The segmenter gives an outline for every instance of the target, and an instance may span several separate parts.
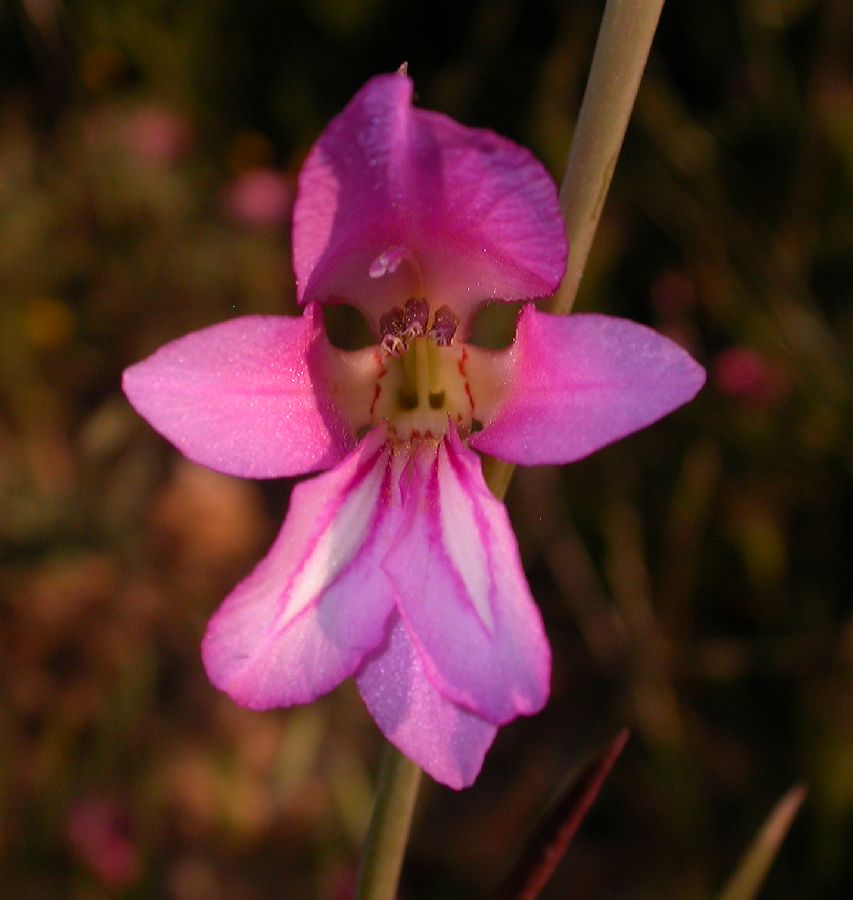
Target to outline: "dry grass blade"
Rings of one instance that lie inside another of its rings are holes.
[[[800,784],[790,789],[778,802],[762,826],[751,846],[743,858],[734,874],[719,896],[718,900],[752,900],[757,894],[806,796],[806,789]]]
[[[602,787],[610,771],[624,748],[630,733],[625,728],[570,781],[537,831],[498,895],[502,900],[535,900],[547,884]]]

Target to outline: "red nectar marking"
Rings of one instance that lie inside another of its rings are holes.
[[[460,374],[463,379],[466,395],[468,399],[471,411],[473,414],[475,407],[475,402],[470,387],[465,369],[468,357],[466,348],[463,347],[461,356],[458,363],[458,369]]]
[[[382,390],[381,379],[388,373],[381,352],[375,353],[375,357],[379,365],[380,369],[374,389],[374,393],[370,408],[369,415],[373,417],[376,405],[381,395]]]
[[[381,386],[378,380],[374,389],[374,393],[370,409],[370,416],[373,417],[376,405],[378,401],[381,394]]]

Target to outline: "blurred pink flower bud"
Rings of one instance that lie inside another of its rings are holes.
[[[713,379],[717,389],[723,395],[764,405],[773,402],[786,392],[788,384],[784,374],[758,350],[747,346],[736,346],[727,349],[718,354],[713,364]]]
[[[117,801],[104,796],[92,795],[78,800],[72,807],[66,820],[66,833],[68,841],[76,855],[103,885],[110,889],[125,889],[138,879],[140,872],[140,862],[137,849],[131,837],[132,825],[129,811]]]
[[[166,107],[152,106],[140,108],[131,113],[125,121],[121,137],[124,145],[129,152],[143,162],[158,166],[167,166],[177,162],[186,155],[192,143],[192,129],[188,120],[179,113]]]
[[[240,175],[225,189],[225,205],[229,214],[236,223],[248,228],[274,228],[285,224],[289,219],[294,198],[294,190],[292,182],[283,172],[269,168],[251,170]]]

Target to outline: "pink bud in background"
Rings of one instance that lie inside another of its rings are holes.
[[[758,350],[747,346],[735,346],[727,349],[718,354],[713,364],[713,381],[718,391],[725,396],[755,403],[759,405],[766,405],[774,402],[787,392],[789,385],[784,373]]]
[[[129,115],[124,124],[121,136],[122,142],[128,151],[140,161],[157,166],[166,166],[176,163],[186,155],[190,148],[193,137],[191,125],[187,119],[179,113],[166,107],[152,105],[137,109]]]
[[[132,838],[132,824],[129,812],[122,803],[104,796],[92,795],[78,800],[72,807],[66,820],[66,835],[73,852],[101,883],[108,889],[121,890],[129,887],[136,882],[140,874],[140,862],[137,848]]]
[[[289,221],[295,193],[291,179],[280,171],[269,168],[249,170],[235,178],[226,189],[225,198],[226,210],[235,223],[247,228],[273,228],[283,226]]]

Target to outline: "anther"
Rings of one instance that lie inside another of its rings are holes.
[[[404,336],[406,329],[406,315],[403,309],[399,307],[394,307],[379,318],[380,341],[384,353],[393,356],[400,356],[407,348],[407,342]]]
[[[426,331],[430,311],[428,301],[422,297],[417,298],[413,297],[406,301],[403,312],[405,321],[404,329],[401,336],[407,343],[416,337],[422,336]]]
[[[436,346],[445,347],[450,345],[457,330],[459,323],[459,318],[445,304],[435,311],[432,327],[429,332],[429,335]]]
[[[400,336],[389,333],[382,337],[380,345],[382,350],[386,355],[395,357],[400,356],[406,351],[407,347],[406,343]]]

